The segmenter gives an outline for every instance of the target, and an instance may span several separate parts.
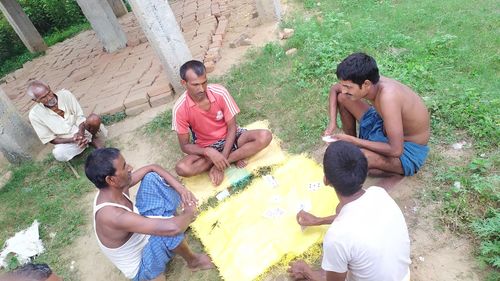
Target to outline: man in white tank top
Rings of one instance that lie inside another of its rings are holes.
[[[114,148],[102,148],[92,152],[87,159],[85,165],[85,171],[87,176],[99,190],[94,203],[94,227],[99,246],[103,252],[123,273],[128,278],[134,280],[165,280],[164,273],[167,264],[174,254],[178,254],[184,259],[191,270],[209,269],[214,267],[209,257],[205,254],[193,253],[184,239],[184,233],[196,215],[197,201],[193,194],[183,186],[170,174],[158,165],[149,165],[132,172],[132,167],[128,165],[118,149]],[[141,181],[137,194],[136,207],[129,198],[129,189]],[[177,207],[184,208],[182,213],[176,214]]]
[[[325,177],[325,184],[333,186],[340,201],[335,215],[323,218],[318,217],[301,210],[297,215],[298,223],[303,226],[310,226],[326,224],[331,224],[324,238],[323,245],[322,270],[312,270],[310,266],[303,261],[297,261],[293,263],[288,271],[294,280],[361,281],[402,281],[409,280],[410,244],[407,227],[402,212],[394,201],[382,187],[372,186],[364,190],[362,186],[366,178],[368,167],[367,160],[359,148],[352,144],[342,141],[331,143],[325,153],[323,162]]]

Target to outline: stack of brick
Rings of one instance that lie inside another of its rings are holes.
[[[35,79],[45,80],[54,91],[63,88],[72,91],[79,100],[85,113],[112,114],[123,111],[128,115],[135,115],[149,108],[167,103],[173,99],[172,87],[167,80],[159,60],[147,41],[146,37],[132,12],[118,19],[127,35],[127,47],[111,54],[105,53],[93,30],[85,31],[72,38],[50,47],[45,55],[25,64],[22,68],[4,77],[0,85],[11,99],[22,115],[26,116],[33,103],[25,94],[28,81]],[[250,9],[252,0],[176,0],[170,4],[194,58],[205,62],[208,71],[212,71],[216,62],[220,59],[222,42],[229,27],[231,12],[237,21],[231,21],[241,25],[240,9]]]

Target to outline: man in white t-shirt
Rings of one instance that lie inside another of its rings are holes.
[[[297,215],[298,223],[303,226],[312,226],[326,224],[331,224],[324,238],[323,249],[322,270],[313,270],[305,261],[297,261],[292,263],[288,271],[294,280],[317,280],[338,281],[342,280],[371,281],[398,281],[409,280],[410,244],[407,227],[402,212],[394,201],[382,187],[372,186],[364,190],[362,186],[366,178],[368,169],[367,160],[359,148],[352,144],[342,141],[338,141],[331,144],[326,151],[323,162],[326,184],[333,186],[340,201],[335,215],[321,218],[301,210]]]

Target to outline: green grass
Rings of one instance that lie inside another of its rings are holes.
[[[467,1],[463,0],[379,1],[360,0],[322,1],[304,0],[303,4],[306,10],[288,18],[282,26],[295,28],[295,35],[283,45],[270,44],[249,54],[249,61],[236,67],[218,81],[228,87],[242,111],[238,117],[238,123],[245,124],[261,119],[270,119],[272,131],[283,141],[283,147],[293,153],[309,152],[321,144],[320,136],[327,123],[327,96],[330,85],[336,82],[335,67],[345,57],[354,51],[365,51],[376,58],[382,74],[399,80],[413,88],[423,97],[431,112],[433,157],[426,163],[433,176],[426,181],[429,198],[442,204],[437,216],[445,226],[460,234],[466,235],[476,242],[478,257],[493,269],[490,279],[498,278],[499,256],[499,154],[498,144],[500,126],[499,115],[499,51],[498,4],[492,0]],[[45,261],[55,265],[56,272],[68,273],[60,251],[78,235],[79,226],[85,223],[79,198],[92,189],[86,179],[75,180],[67,167],[52,160],[37,163],[31,163],[15,168],[13,179],[0,193],[0,243],[17,231],[30,225],[35,218],[41,222],[41,236],[49,250],[36,261]],[[471,158],[456,164],[438,150],[463,138],[473,144]],[[156,118],[144,128],[147,135],[160,135],[168,145],[176,144],[175,136],[170,134],[163,138],[170,129],[171,113],[167,111]],[[298,48],[296,56],[285,56],[285,49]],[[51,241],[48,235],[56,231],[56,238]],[[81,175],[81,163],[76,163]]]
[[[4,245],[5,241],[16,232],[26,228],[36,219],[40,222],[40,235],[46,251],[33,261],[37,262],[44,262],[50,264],[53,269],[64,276],[66,280],[74,280],[69,271],[69,261],[64,258],[63,249],[72,243],[79,234],[81,226],[89,223],[84,216],[84,210],[89,207],[81,204],[81,198],[94,188],[83,174],[83,162],[88,152],[81,156],[71,161],[80,174],[80,180],[75,177],[66,163],[58,162],[51,157],[43,161],[26,163],[17,167],[12,167],[13,174],[11,179],[0,191],[0,244]],[[10,267],[17,266],[16,259],[10,259]]]
[[[245,124],[260,119],[268,119],[275,134],[282,139],[284,148],[294,153],[309,152],[322,143],[319,137],[327,124],[327,103],[329,86],[337,81],[335,74],[336,65],[351,52],[364,51],[375,57],[382,74],[396,79],[410,86],[422,96],[430,111],[432,132],[431,143],[432,149],[439,149],[459,140],[465,140],[472,143],[472,160],[456,165],[437,151],[428,164],[434,175],[429,181],[434,201],[443,203],[438,216],[443,224],[458,233],[467,235],[476,242],[478,258],[498,271],[499,242],[498,220],[500,211],[498,204],[498,164],[500,131],[499,60],[500,31],[496,12],[498,7],[495,1],[397,1],[308,1],[304,2],[306,16],[302,11],[288,18],[281,26],[295,28],[295,35],[283,45],[271,44],[250,53],[248,62],[236,67],[228,74],[217,81],[228,88],[242,110],[238,117],[238,124]],[[171,117],[162,114],[149,128],[164,128]],[[290,48],[298,48],[297,55],[289,57],[284,52]],[[462,184],[458,191],[453,185],[457,181]],[[497,271],[492,271],[490,278],[497,276]]]
[[[157,134],[160,133],[164,134],[171,131],[171,128],[172,114],[171,110],[166,110],[168,111],[163,112],[158,115],[150,122],[145,126],[145,130],[146,134],[151,135]]]
[[[101,116],[102,123],[105,125],[111,125],[111,124],[119,122],[125,119],[126,117],[126,115],[124,111],[119,112],[114,114],[106,114]]]
[[[56,30],[50,34],[44,37],[44,40],[47,45],[50,46],[63,41],[74,36],[79,33],[86,30],[90,29],[91,27],[90,23],[87,22],[75,25],[63,30]]]
[[[2,77],[17,69],[22,68],[23,64],[36,58],[44,54],[44,52],[32,53],[31,54],[27,49],[26,52],[17,56],[11,58],[0,63],[0,77]],[[82,31],[90,29],[90,23],[82,23],[70,27],[64,30],[56,30],[48,35],[44,36],[44,40],[47,46],[51,46],[64,40],[74,36]]]
[[[271,44],[250,54],[250,61],[233,69],[230,74],[222,78],[222,83],[227,86],[242,109],[238,122],[243,124],[258,119],[269,119],[273,130],[283,141],[285,148],[295,153],[309,151],[321,143],[319,137],[327,123],[327,96],[330,85],[336,82],[335,71],[337,64],[351,52],[364,51],[375,57],[382,74],[396,79],[410,86],[422,96],[430,110],[432,131],[431,146],[437,149],[463,139],[472,143],[473,160],[456,166],[448,157],[431,164],[434,177],[430,184],[434,187],[433,199],[443,203],[439,216],[443,224],[458,233],[464,233],[477,242],[477,253],[479,258],[494,269],[499,270],[499,232],[498,167],[500,131],[499,61],[500,30],[498,26],[498,4],[494,1],[469,2],[465,1],[305,1],[306,17],[302,12],[287,19],[282,26],[295,28],[295,35],[283,46]],[[296,56],[288,57],[283,53],[290,48],[298,48]],[[461,182],[462,189],[456,191],[452,186],[455,181]],[[497,276],[498,271],[493,271],[492,276]]]

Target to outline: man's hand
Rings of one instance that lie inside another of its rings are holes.
[[[309,265],[304,261],[302,260],[301,260],[289,263],[290,267],[287,271],[292,279],[295,280],[301,280],[306,279],[309,274],[307,272],[311,271],[311,269]]]
[[[184,214],[187,214],[191,219],[191,221],[194,221],[198,213],[197,205],[195,204],[191,204],[193,205],[184,205]]]
[[[196,205],[198,201],[194,195],[191,191],[184,187],[182,189],[178,190],[179,196],[180,194],[182,205],[183,203],[184,208],[187,206],[196,206]]]
[[[356,138],[352,136],[345,134],[336,134],[332,135],[332,138],[338,140],[346,141],[352,143],[353,143]]]
[[[330,123],[323,133],[323,136],[327,136],[332,135],[333,132],[336,131],[337,127],[336,129],[336,124],[334,123]]]
[[[299,225],[304,226],[314,226],[319,225],[319,218],[303,210],[302,210],[297,213],[296,218]]]
[[[205,148],[204,155],[207,157],[213,162],[214,166],[218,168],[219,170],[223,171],[230,166],[230,164],[226,157],[221,153],[215,149],[210,147],[206,147],[208,148]]]
[[[224,178],[224,171],[219,170],[216,166],[212,166],[212,167],[209,172],[209,176],[214,186],[219,186],[222,182]]]
[[[73,138],[73,142],[74,142],[81,148],[85,148],[88,143],[88,141],[86,137],[78,132],[74,134],[72,140]]]

